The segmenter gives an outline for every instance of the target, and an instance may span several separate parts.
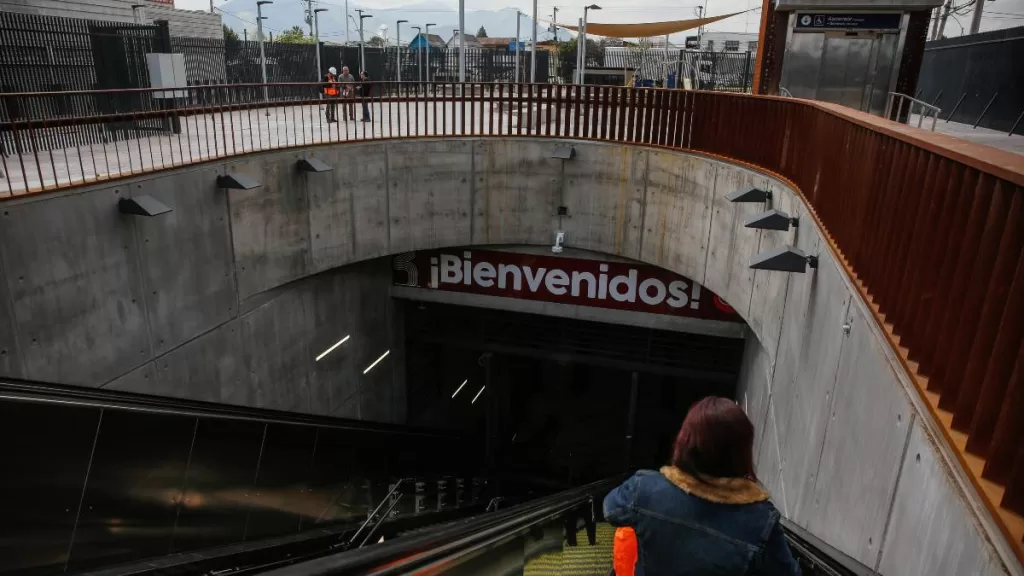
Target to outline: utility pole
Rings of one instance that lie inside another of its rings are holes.
[[[577,35],[576,75],[575,83],[578,85],[582,84],[582,62],[584,46],[583,31],[583,18],[578,18]]]
[[[702,50],[703,49],[701,45],[702,40],[703,26],[699,26],[697,30],[698,50]],[[700,19],[703,18],[704,8],[703,6],[698,6],[694,8],[694,10],[699,20]]]
[[[941,18],[939,22],[939,26],[936,39],[941,39],[944,34],[944,30],[951,11],[952,5],[952,0],[946,0],[946,1],[942,9],[943,13]]]
[[[432,48],[430,40],[430,27],[436,25],[434,22],[425,24],[426,35],[424,38],[426,42],[426,53],[425,57],[426,65],[426,81],[431,83],[430,63],[430,57],[429,59],[431,48]]]
[[[557,7],[553,7],[552,29],[554,36],[554,40],[556,48],[558,44],[558,34],[557,17],[557,13],[559,9]]]
[[[459,37],[459,56],[458,61],[459,83],[465,83],[466,54],[465,53],[465,42],[464,37],[466,32],[465,27],[465,0],[459,0],[459,28],[460,32]]]
[[[313,11],[313,0],[302,0],[306,3],[305,16],[305,21],[309,27],[309,33],[312,38],[315,32],[314,33]]]
[[[246,43],[247,41],[247,29],[245,28],[243,28],[243,38]]]
[[[262,80],[264,96],[264,101],[269,101],[268,95],[267,82],[266,62],[262,24],[262,6],[266,4],[272,4],[273,0],[258,0],[257,5],[258,16],[257,18],[258,36],[260,52]]]
[[[398,20],[396,24],[396,67],[397,65],[396,75],[397,81],[401,83],[401,70],[402,66],[401,57],[400,30],[400,24],[409,22],[406,20]]]
[[[210,13],[213,14],[214,12],[214,0],[210,0]]]
[[[537,75],[536,70],[537,35],[538,4],[537,0],[533,0],[532,31],[532,39],[531,37],[532,47],[530,61],[531,62],[529,83],[536,82]]]
[[[313,18],[315,34],[314,37],[314,43],[316,50],[316,59],[317,73],[316,78],[319,78],[323,72],[321,60],[321,49],[319,37],[319,31],[318,16],[320,12],[325,12],[328,10],[324,8],[317,8],[313,10]]]
[[[514,66],[515,73],[514,80],[514,84],[518,84],[520,81],[519,66],[520,54],[519,50],[520,40],[520,21],[522,13],[516,8],[517,18],[516,36],[514,43],[515,67]]]
[[[974,10],[970,27],[970,34],[975,34],[979,33],[983,12],[984,0],[974,0]]]

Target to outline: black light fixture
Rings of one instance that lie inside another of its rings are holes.
[[[118,211],[123,214],[137,215],[151,217],[171,212],[172,208],[169,207],[150,196],[145,195],[129,198],[121,198],[118,203]]]
[[[217,184],[218,188],[247,190],[260,187],[260,183],[249,177],[241,174],[233,173],[218,175],[217,180]]]
[[[552,153],[552,158],[566,160],[574,158],[576,153],[574,146],[556,146]]]
[[[798,218],[792,217],[785,213],[775,209],[771,209],[751,217],[746,220],[744,224],[746,228],[787,231],[791,227],[798,227]]]
[[[300,171],[317,173],[333,171],[333,168],[314,156],[310,156],[300,159],[297,163],[297,169]]]
[[[770,270],[786,272],[803,273],[809,268],[816,269],[818,265],[818,257],[807,255],[797,248],[791,246],[759,254],[750,261],[750,268],[757,270]]]
[[[772,198],[772,193],[769,191],[756,188],[752,188],[745,191],[738,191],[725,196],[730,202],[747,203],[762,203]]]

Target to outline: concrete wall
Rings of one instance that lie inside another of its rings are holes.
[[[692,278],[723,297],[748,321],[751,333],[738,396],[758,428],[757,471],[786,516],[860,562],[887,575],[1021,572],[940,435],[936,426],[799,197],[783,183],[759,172],[699,156],[613,144],[576,143],[577,158],[565,162],[549,157],[556,143],[539,139],[452,139],[334,145],[248,156],[59,195],[21,197],[5,202],[0,239],[6,310],[0,307],[0,347],[9,351],[2,364],[5,374],[188,395],[195,381],[217,381],[227,402],[240,395],[292,409],[322,404],[324,377],[307,363],[309,356],[338,337],[337,324],[359,326],[379,320],[341,285],[329,284],[337,267],[407,250],[476,245],[517,244],[550,245],[559,225],[567,232],[567,246],[642,260]],[[726,202],[725,194],[757,185],[773,190],[775,207],[801,218],[801,227],[787,233],[744,229],[741,222],[765,207]],[[788,243],[820,257],[819,269],[803,275],[749,270],[750,256]],[[243,357],[252,382],[246,391],[218,372],[193,373],[187,366],[215,366],[230,376],[236,368],[211,346],[193,344],[200,335],[212,342],[259,342],[258,352]],[[119,194],[151,193],[176,209],[172,215],[147,220],[118,216],[115,207]],[[241,172],[264,184],[251,191],[217,190],[213,180],[222,172]],[[314,175],[295,172],[295,161],[311,151],[337,170]],[[390,391],[397,414],[402,387],[396,383]],[[555,215],[559,205],[568,206],[569,218]]]
[[[172,7],[151,2],[131,0],[0,0],[0,11],[117,22],[135,22],[132,4],[144,4],[142,19],[143,23],[151,23],[155,20],[168,20],[170,35],[179,36],[214,38],[223,38],[221,15],[201,11],[177,10]]]

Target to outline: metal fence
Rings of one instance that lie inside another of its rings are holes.
[[[166,27],[95,21],[0,12],[0,92],[59,93],[59,97],[3,99],[0,103],[0,122],[33,119],[54,119],[115,112],[144,106],[152,107],[148,93],[139,93],[129,97],[124,93],[73,95],[75,91],[140,88],[150,86],[145,58],[146,53],[166,51],[167,41]],[[35,148],[45,149],[84,145],[109,140],[138,138],[148,132],[170,129],[161,122],[148,119],[133,123],[117,123],[40,131],[34,134],[35,142],[29,143],[15,138],[10,134],[0,135],[0,153]]]
[[[657,48],[605,48],[604,66],[608,68],[629,68],[635,70],[637,79],[642,82],[657,83],[663,82],[671,74],[676,86],[704,90],[740,92],[750,92],[752,86],[754,59],[751,52],[720,52],[671,49],[667,52]]]
[[[1008,133],[1024,134],[1024,84],[1021,64],[1024,60],[1024,27],[1019,27],[929,42],[925,46],[916,97],[942,109],[942,119],[984,127]]]

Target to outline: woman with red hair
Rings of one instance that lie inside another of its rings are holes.
[[[639,546],[639,559],[636,564],[635,576],[742,575],[798,575],[800,571],[785,541],[777,510],[769,501],[767,492],[758,484],[753,465],[753,426],[743,411],[730,399],[709,396],[696,403],[689,411],[676,439],[670,465],[661,468],[660,472],[640,471],[608,495],[604,501],[605,518],[614,526],[629,526],[635,530]]]

